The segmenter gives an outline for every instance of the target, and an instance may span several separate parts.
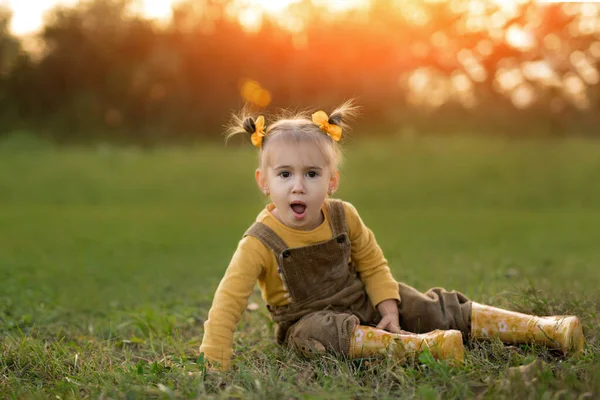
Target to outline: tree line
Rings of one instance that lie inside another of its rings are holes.
[[[170,21],[161,24],[131,12],[130,0],[88,0],[73,6],[57,6],[48,16],[31,49],[26,51],[23,40],[10,34],[10,10],[0,11],[0,134],[24,129],[62,141],[83,141],[101,139],[144,142],[189,140],[201,137],[219,137],[230,113],[248,103],[258,111],[270,112],[278,108],[318,107],[327,110],[351,97],[364,107],[361,124],[381,134],[416,131],[468,130],[478,132],[577,134],[596,134],[600,116],[600,91],[597,79],[600,55],[600,24],[589,23],[599,19],[600,9],[596,4],[589,8],[531,2],[517,3],[510,10],[492,2],[482,1],[479,9],[471,9],[467,0],[416,3],[408,1],[374,0],[368,10],[350,11],[337,15],[306,0],[293,4],[284,16],[274,17],[263,16],[260,25],[244,25],[231,10],[235,2],[223,0],[195,0],[175,6]]]

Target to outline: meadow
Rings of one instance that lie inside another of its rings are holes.
[[[499,343],[469,343],[465,365],[457,367],[423,358],[402,367],[386,361],[351,361],[325,356],[313,361],[300,358],[273,343],[274,327],[257,290],[249,300],[260,307],[244,314],[235,337],[236,355],[232,369],[225,373],[207,372],[198,349],[214,292],[242,235],[266,202],[253,180],[257,159],[253,146],[225,145],[220,141],[185,147],[144,148],[106,145],[58,147],[24,134],[0,137],[0,398],[254,398],[258,399],[371,398],[593,398],[600,395],[600,141],[582,138],[532,138],[416,136],[358,139],[347,145],[338,197],[355,205],[381,245],[396,279],[425,290],[436,285],[459,290],[478,301],[534,314],[578,314],[583,320],[587,349],[579,357],[566,357],[538,346],[505,346]],[[529,376],[514,375],[509,368],[544,360]]]

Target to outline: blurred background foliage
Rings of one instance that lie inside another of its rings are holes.
[[[41,31],[32,37],[16,37],[10,30],[11,10],[0,7],[0,135],[25,129],[61,142],[104,140],[143,143],[188,141],[206,137],[219,138],[230,113],[249,103],[258,111],[268,113],[281,107],[330,109],[353,96],[363,108],[359,134],[412,134],[424,132],[466,132],[486,134],[545,135],[598,135],[600,119],[600,5],[591,3],[557,3],[523,0],[354,0],[353,5],[335,9],[341,2],[310,0],[288,1],[273,14],[241,0],[191,0],[174,3],[169,20],[153,20],[133,11],[133,0],[89,0],[69,6],[57,6],[47,14]]]

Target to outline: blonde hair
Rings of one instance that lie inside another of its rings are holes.
[[[264,170],[268,165],[268,156],[269,142],[283,141],[294,145],[308,141],[317,144],[333,172],[338,169],[342,161],[342,154],[339,144],[323,131],[312,121],[308,112],[299,112],[295,113],[284,110],[274,117],[275,121],[268,125],[260,148],[259,159],[260,168]],[[352,98],[333,110],[329,116],[328,123],[340,126],[343,131],[343,139],[350,128],[349,124],[358,114],[359,108]],[[233,116],[226,132],[226,140],[238,134],[253,134],[256,129],[256,117],[245,107],[239,114]]]

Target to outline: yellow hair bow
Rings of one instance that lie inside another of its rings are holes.
[[[339,126],[328,122],[329,118],[327,114],[323,111],[319,111],[312,114],[312,121],[319,126],[320,129],[328,135],[335,141],[337,142],[341,139],[342,133],[342,128]]]
[[[262,142],[265,135],[265,120],[263,116],[260,116],[256,119],[255,124],[255,131],[251,136],[251,141],[254,146],[259,148],[262,146]]]

